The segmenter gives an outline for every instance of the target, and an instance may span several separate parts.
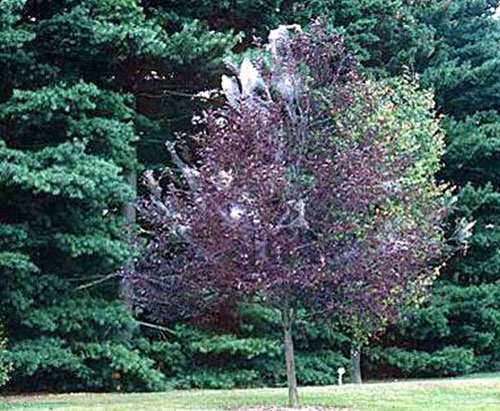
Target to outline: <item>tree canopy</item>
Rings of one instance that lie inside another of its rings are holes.
[[[207,112],[202,121],[207,128],[194,138],[199,145],[197,168],[183,164],[171,145],[172,157],[178,162],[184,182],[170,184],[163,198],[160,183],[149,176],[151,195],[144,201],[143,210],[154,234],[143,259],[128,274],[139,300],[157,319],[195,317],[228,301],[258,298],[262,303],[280,310],[284,330],[290,405],[297,405],[295,370],[291,333],[294,311],[305,305],[325,316],[341,313],[346,319],[356,317],[376,328],[393,318],[403,301],[414,295],[436,276],[430,262],[439,256],[443,244],[442,221],[446,212],[445,187],[436,183],[434,176],[440,165],[442,135],[427,104],[413,109],[422,128],[413,131],[414,124],[402,116],[408,102],[403,91],[394,91],[395,84],[382,86],[365,82],[357,71],[355,59],[345,52],[341,36],[328,34],[320,23],[316,23],[308,34],[300,32],[290,37],[286,30],[301,30],[296,26],[282,26],[270,33],[268,47],[272,61],[268,69],[262,64],[260,70],[248,59],[242,61],[238,78],[224,76],[221,84],[228,103],[221,109]],[[398,87],[412,87],[403,83]]]

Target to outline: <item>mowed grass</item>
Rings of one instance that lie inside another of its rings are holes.
[[[369,383],[361,386],[351,385],[320,387],[304,387],[299,390],[302,405],[326,407],[344,407],[362,411],[411,410],[419,411],[464,410],[500,411],[500,374],[485,376],[478,376],[474,378],[428,380],[380,383]],[[132,411],[151,410],[196,410],[201,411],[230,410],[246,407],[264,405],[286,405],[287,389],[265,388],[261,389],[172,391],[163,393],[120,394],[90,394],[86,393],[76,394],[0,397],[0,410],[30,409],[35,410],[104,410],[117,411],[128,410]]]

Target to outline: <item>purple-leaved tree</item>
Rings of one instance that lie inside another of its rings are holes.
[[[358,74],[356,60],[346,52],[340,36],[327,34],[319,22],[307,34],[295,26],[281,27],[270,34],[266,58],[254,63],[245,58],[239,69],[231,65],[236,75],[222,77],[222,89],[227,102],[223,107],[203,113],[203,132],[194,137],[198,148],[196,166],[184,164],[172,143],[168,148],[180,172],[177,178],[170,176],[168,185],[146,174],[150,194],[140,203],[142,217],[153,234],[141,259],[126,274],[138,304],[144,305],[151,316],[162,319],[194,317],[229,301],[253,298],[280,311],[283,327],[290,406],[298,405],[292,333],[295,309],[307,305],[320,317],[334,313],[375,323],[380,317],[385,322],[394,316],[401,303],[436,275],[430,263],[439,258],[443,240],[441,224],[446,211],[446,189],[435,182],[432,176],[438,166],[442,140],[438,127],[422,138],[435,148],[434,154],[423,159],[418,153],[420,142],[411,141],[399,122],[389,124],[380,111],[373,85]]]

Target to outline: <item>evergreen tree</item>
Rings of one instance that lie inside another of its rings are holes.
[[[321,17],[326,20],[330,30],[344,35],[346,39],[346,45],[358,56],[364,67],[386,75],[400,74],[404,67],[416,68],[427,61],[434,48],[434,30],[424,21],[417,20],[418,10],[422,7],[421,2],[410,0],[308,0],[294,2],[291,13],[285,18],[305,25],[314,18]]]
[[[6,329],[10,342],[8,357],[15,367],[11,386],[24,389],[56,388],[160,388],[163,376],[152,368],[152,361],[141,356],[127,338],[137,326],[130,313],[119,301],[116,270],[131,257],[124,230],[123,206],[134,200],[134,193],[124,177],[139,166],[133,143],[148,144],[147,132],[155,124],[139,114],[148,112],[137,84],[149,85],[161,68],[165,70],[207,59],[214,62],[231,43],[232,35],[212,34],[196,21],[180,22],[169,32],[164,28],[172,22],[169,15],[150,16],[133,0],[50,1],[0,0],[0,62],[3,68],[0,83],[0,257],[2,287],[0,291],[0,316],[6,319]],[[158,139],[162,145],[168,135],[159,135]]]
[[[444,351],[459,347],[461,351],[448,351],[448,359],[462,360],[468,367],[460,369],[460,372],[475,370],[498,370],[500,366],[500,263],[499,255],[500,235],[499,220],[500,181],[497,169],[500,146],[500,107],[498,100],[500,81],[500,52],[498,46],[500,39],[500,22],[492,17],[498,2],[489,0],[438,2],[425,9],[420,9],[418,18],[433,28],[436,37],[435,50],[423,73],[422,80],[424,84],[435,89],[438,107],[446,116],[444,123],[447,139],[443,177],[454,184],[460,192],[455,219],[476,222],[468,251],[456,255],[435,286],[431,298],[419,309],[410,311],[410,322],[404,320],[385,345],[396,345],[412,352],[412,356],[403,356],[386,351],[384,361],[408,372],[424,369],[429,353],[437,359]],[[441,370],[433,369],[428,361],[427,375],[447,372],[444,364]],[[455,373],[453,365],[449,365],[449,372]]]

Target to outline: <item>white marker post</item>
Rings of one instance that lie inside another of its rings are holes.
[[[338,373],[338,383],[340,387],[343,383],[342,378],[346,371],[344,367],[339,367],[337,371]]]

